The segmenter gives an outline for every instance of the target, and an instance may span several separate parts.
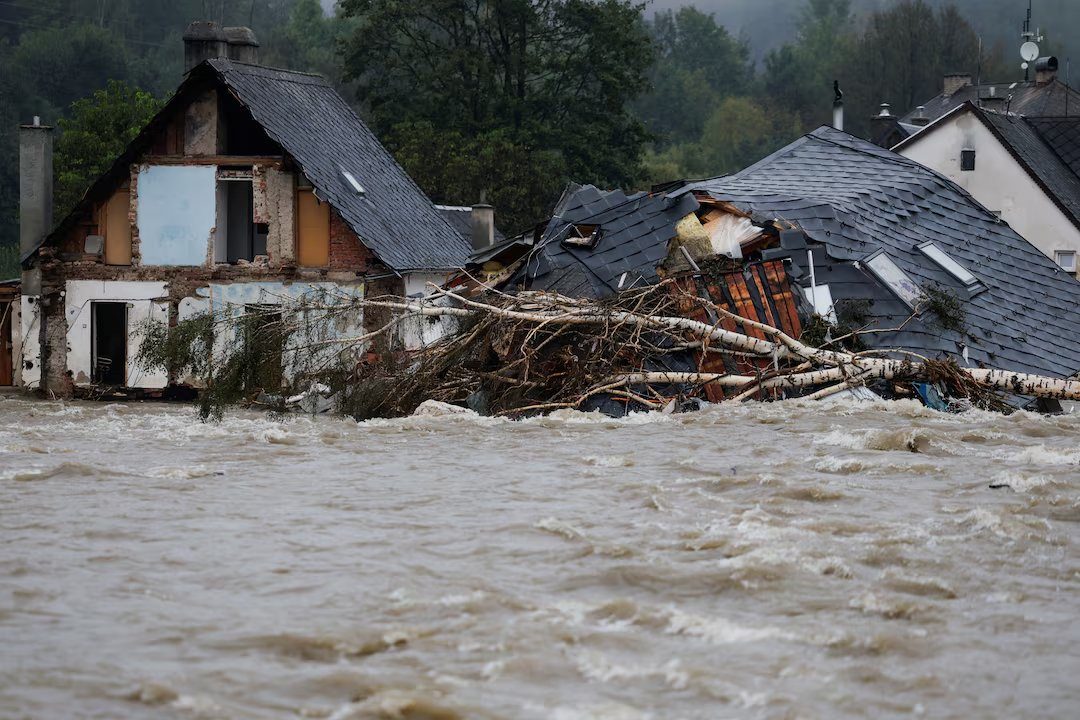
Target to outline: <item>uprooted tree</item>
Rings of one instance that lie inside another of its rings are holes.
[[[564,408],[591,409],[613,401],[628,410],[666,409],[702,396],[705,386],[719,386],[728,401],[793,397],[821,399],[874,380],[938,382],[951,394],[983,407],[1001,408],[997,393],[1080,400],[1080,382],[998,370],[961,368],[951,361],[927,358],[898,349],[845,350],[811,346],[773,327],[738,316],[669,280],[653,286],[625,291],[604,300],[582,300],[545,292],[502,293],[491,289],[476,298],[437,288],[427,298],[365,297],[339,290],[324,290],[297,297],[274,297],[271,302],[208,311],[170,326],[148,324],[139,359],[146,368],[166,368],[172,380],[200,386],[202,415],[219,414],[225,405],[256,401],[281,409],[314,388],[334,398],[335,410],[358,418],[404,416],[429,399],[473,407],[482,413],[519,416]],[[716,354],[736,359],[752,372],[698,373],[694,359]],[[440,337],[415,350],[396,349],[410,332],[414,338],[437,333]],[[711,324],[691,319],[686,307],[700,308],[717,321]],[[386,319],[380,327],[363,331],[360,314]]]

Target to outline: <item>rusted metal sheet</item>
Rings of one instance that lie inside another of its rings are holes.
[[[752,321],[760,322],[777,328],[797,339],[802,333],[794,294],[782,259],[747,264],[743,269],[707,278],[690,276],[680,278],[677,282],[680,288],[692,295],[703,296],[705,292],[717,306]],[[700,372],[756,375],[768,372],[771,368],[771,360],[764,358],[751,358],[712,353],[704,349],[695,353],[695,360]],[[680,300],[680,311],[686,316],[702,322],[715,323],[724,329],[766,339],[762,331],[727,318],[710,318],[701,306],[688,299]],[[719,402],[726,398],[723,390],[720,386],[708,385],[705,389],[706,398],[712,402]]]

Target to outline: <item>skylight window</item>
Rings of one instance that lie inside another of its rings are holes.
[[[863,261],[867,268],[900,299],[911,309],[915,309],[923,294],[921,290],[909,276],[883,251],[879,251]]]
[[[919,246],[919,250],[925,255],[954,277],[965,285],[969,287],[978,283],[978,279],[970,272],[958,263],[949,255],[933,242],[928,242]]]
[[[353,175],[349,172],[343,169],[341,171],[342,175],[356,193],[361,196],[365,195],[365,190]]]

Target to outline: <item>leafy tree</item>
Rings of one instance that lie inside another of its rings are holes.
[[[163,103],[148,93],[114,80],[108,82],[105,89],[96,91],[90,96],[72,103],[69,116],[58,121],[60,133],[54,152],[55,215],[60,218],[75,205],[90,184],[109,167],[161,107]]]
[[[372,126],[395,152],[411,144],[407,133],[421,122],[431,126],[421,143],[452,144],[460,137],[486,143],[494,139],[527,164],[513,173],[550,172],[558,164],[557,185],[570,178],[612,186],[628,184],[638,175],[646,131],[627,105],[642,91],[653,52],[641,18],[642,7],[627,0],[341,0],[340,13],[357,24],[342,48],[347,79],[354,80]],[[480,173],[455,176],[410,153],[401,153],[403,164],[435,198],[446,201],[474,202],[485,187],[494,198],[510,180],[507,167],[477,145],[475,162],[487,164]],[[540,220],[557,197],[527,197],[497,209],[513,229]]]

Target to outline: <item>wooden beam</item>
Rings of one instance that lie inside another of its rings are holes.
[[[284,164],[285,156],[254,156],[232,155],[145,155],[138,164],[155,165],[206,165],[229,166],[248,166],[261,165],[280,166]]]

